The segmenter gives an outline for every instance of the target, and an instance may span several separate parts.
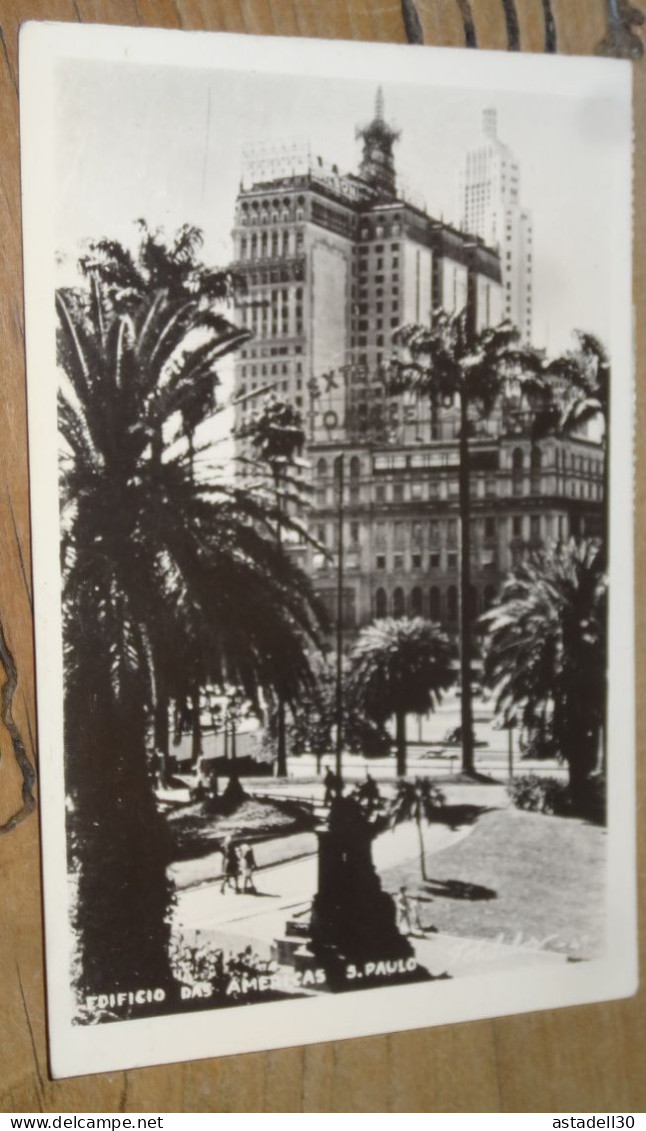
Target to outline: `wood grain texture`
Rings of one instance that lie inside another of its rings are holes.
[[[39,862],[38,823],[35,814],[0,842],[0,1111],[226,1112],[645,1111],[646,1083],[642,1062],[646,1040],[645,991],[633,1000],[318,1046],[52,1082],[47,1073]],[[0,263],[0,338],[3,347],[0,407],[0,618],[19,673],[13,713],[30,758],[34,761],[35,713],[30,581],[19,181],[17,39],[19,24],[26,19],[77,20],[299,36],[313,36],[404,42],[400,0],[261,0],[0,0],[0,228],[4,237]],[[605,0],[552,0],[560,52],[592,53],[605,33]],[[418,0],[417,7],[426,43],[463,45],[465,29],[455,0]],[[646,209],[636,207],[635,301],[640,390],[644,388],[646,289]],[[646,62],[635,64],[636,112],[636,201],[646,201]],[[7,732],[0,728],[0,823],[21,805],[21,784]],[[480,48],[505,47],[506,27],[500,0],[471,0]],[[637,561],[646,561],[644,450],[646,397],[638,397]],[[543,51],[545,35],[542,0],[518,0],[519,30],[524,50]],[[638,669],[638,746],[643,751],[645,738],[646,668],[640,647]],[[637,638],[640,643],[646,635],[642,574],[638,581]],[[644,862],[644,774],[640,768],[640,860]]]

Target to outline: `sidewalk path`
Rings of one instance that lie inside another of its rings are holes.
[[[259,895],[237,894],[229,889],[222,894],[220,879],[178,892],[174,921],[176,927],[204,931],[235,924],[236,933],[248,933],[255,919],[259,922],[252,931],[254,937],[266,937],[270,942],[274,934],[258,933],[258,927],[273,929],[267,922],[267,918],[310,902],[317,889],[317,870],[316,839],[314,834],[306,834],[312,838],[312,854],[301,858],[262,869],[256,876]],[[418,857],[419,853],[418,833],[414,823],[409,822],[380,835],[373,844],[373,858],[377,872]],[[471,832],[472,825],[452,830],[443,825],[434,825],[424,830],[426,850],[429,854],[456,843]],[[284,927],[283,913],[281,933]]]
[[[315,851],[307,856],[264,868],[256,876],[259,895],[221,893],[221,880],[178,892],[173,925],[174,931],[185,938],[199,936],[203,942],[210,940],[214,946],[235,951],[251,944],[262,957],[269,958],[271,943],[284,934],[286,919],[307,916],[317,885],[317,855]],[[453,978],[509,971],[514,968],[567,963],[567,954],[491,939],[429,932],[411,937],[418,960],[435,977],[446,972]],[[418,833],[414,823],[407,823],[379,836],[373,844],[373,857],[378,873],[383,874],[391,867],[419,857]],[[441,824],[424,829],[426,851],[428,856],[467,838],[475,826],[467,825],[453,831]]]

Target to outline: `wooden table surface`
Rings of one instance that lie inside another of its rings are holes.
[[[631,1000],[430,1029],[422,1031],[52,1082],[47,1073],[38,817],[22,799],[21,740],[30,763],[36,762],[20,223],[17,36],[20,23],[29,18],[404,42],[406,37],[400,0],[0,0],[0,233],[0,384],[0,662],[5,668],[0,739],[0,822],[10,822],[0,841],[0,1112],[482,1112],[486,1111],[639,1112],[646,1110],[646,991]],[[638,369],[637,561],[645,550],[643,444],[646,409],[644,317],[646,224],[646,61],[634,62],[636,125],[635,289]],[[507,49],[508,37],[504,0],[418,0],[416,8],[426,44],[463,45],[463,13],[472,13],[479,47]],[[605,0],[551,0],[560,52],[592,55],[607,33]],[[515,0],[522,49],[542,51],[545,37],[542,0]],[[638,751],[643,747],[645,673],[643,639],[646,622],[641,581],[638,577],[637,609],[638,675]],[[644,862],[644,821],[640,820],[640,861]],[[643,804],[645,778],[641,767],[638,794]]]

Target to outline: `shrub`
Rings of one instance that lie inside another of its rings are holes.
[[[507,792],[516,807],[522,809],[560,816],[577,816],[599,825],[604,825],[606,821],[606,784],[604,775],[594,774],[589,778],[583,794],[574,806],[569,787],[566,783],[555,778],[529,774],[512,779],[507,786]]]
[[[569,796],[567,784],[553,777],[545,777],[534,774],[528,774],[512,779],[507,786],[507,792],[516,807],[522,809],[556,815],[565,815],[570,811]]]

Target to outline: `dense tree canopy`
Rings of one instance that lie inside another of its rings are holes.
[[[348,685],[349,696],[376,722],[383,723],[394,714],[397,727],[397,774],[404,777],[406,770],[406,715],[410,713],[424,714],[433,709],[441,699],[442,692],[455,681],[455,672],[452,667],[453,649],[447,637],[432,623],[421,618],[384,618],[362,630],[351,652]]]
[[[269,689],[290,700],[312,681],[305,642],[318,642],[318,607],[308,581],[280,550],[272,534],[277,517],[266,500],[228,480],[195,474],[195,452],[185,430],[188,412],[191,433],[212,414],[218,385],[217,362],[247,338],[208,299],[215,273],[195,270],[195,238],[178,238],[167,250],[167,272],[160,238],[145,232],[139,261],[117,245],[102,246],[107,258],[83,264],[87,285],[57,294],[63,582],[66,695],[66,754],[68,785],[74,797],[79,873],[78,923],[85,985],[128,985],[139,976],[164,984],[168,936],[167,846],[155,806],[147,749],[154,705],[190,695],[205,682],[238,687],[254,704]]]
[[[531,555],[504,582],[499,603],[481,618],[487,634],[484,661],[484,677],[495,693],[496,709],[507,723],[514,719],[532,731],[542,731],[552,735],[560,755],[569,765],[571,791],[575,802],[582,802],[587,780],[597,763],[600,738],[605,716],[606,627],[606,581],[601,544],[592,541],[570,542]]]
[[[397,354],[392,366],[391,387],[393,392],[408,391],[428,399],[434,417],[439,406],[457,407],[459,414],[459,507],[461,532],[460,545],[460,652],[462,769],[471,775],[475,770],[471,672],[473,644],[470,612],[471,572],[471,480],[469,440],[479,421],[491,415],[512,387],[519,397],[532,400],[544,394],[541,355],[533,349],[521,346],[516,328],[508,322],[476,332],[473,309],[469,306],[452,314],[440,309],[434,311],[431,326],[405,326],[396,332]]]

